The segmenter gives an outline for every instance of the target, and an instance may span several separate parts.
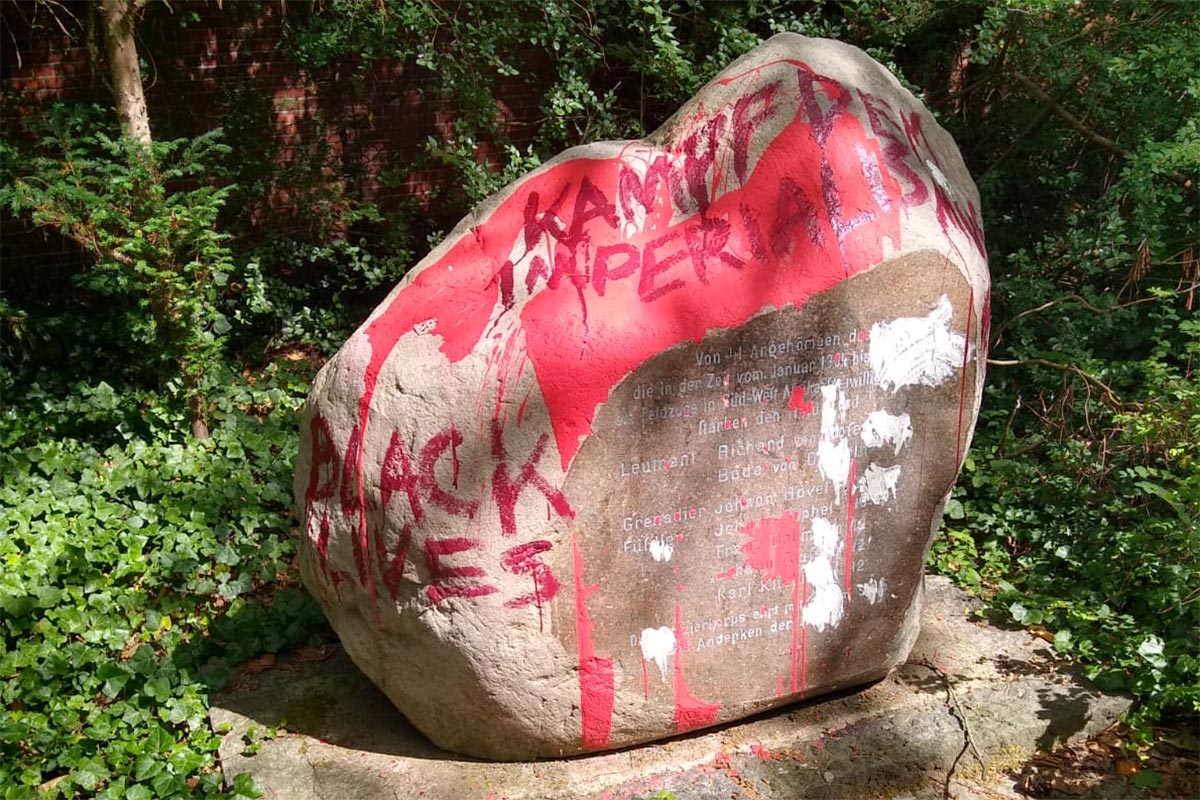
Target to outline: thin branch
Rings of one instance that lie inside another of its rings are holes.
[[[1059,104],[1047,93],[1031,79],[1019,71],[1014,71],[1014,78],[1040,101],[1050,108],[1074,129],[1086,138],[1124,157],[1129,157],[1133,153],[1114,141],[1090,129],[1069,111]]]
[[[999,341],[1000,334],[1007,329],[1019,319],[1041,312],[1061,303],[1075,301],[1089,311],[1100,314],[1104,314],[1134,306],[1158,301],[1159,297],[1145,297],[1107,307],[1095,306],[1083,297],[1077,294],[1071,294],[1045,303],[1039,306],[1023,311],[1009,319],[992,331],[992,341]],[[1195,291],[1200,285],[1195,282],[1186,286],[1182,286],[1176,289],[1172,294],[1183,295]]]
[[[1104,396],[1111,405],[1118,406],[1126,405],[1115,392],[1112,388],[1094,376],[1073,365],[1060,363],[1044,359],[1035,358],[1031,359],[1002,360],[994,359],[987,359],[987,365],[1004,367],[1013,366],[1041,366],[1075,374],[1088,383],[1097,387],[1103,391]]]
[[[1087,139],[1125,158],[1131,158],[1134,153],[1113,140],[1089,128],[1077,117],[1056,101],[1030,78],[1019,71],[1014,71],[1013,74],[1017,81],[1040,101],[1050,108],[1071,127]],[[1194,182],[1183,175],[1164,172],[1165,176],[1185,189],[1191,191],[1196,189]]]

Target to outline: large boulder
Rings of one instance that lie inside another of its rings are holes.
[[[878,679],[903,660],[916,637],[923,561],[971,437],[981,392],[989,286],[976,190],[951,139],[883,67],[852,46],[785,33],[733,63],[653,135],[641,141],[596,143],[567,151],[482,204],[398,286],[318,375],[305,411],[295,487],[303,518],[301,573],[358,666],[438,745],[472,755],[504,759],[562,755],[629,745],[743,717],[777,705]]]

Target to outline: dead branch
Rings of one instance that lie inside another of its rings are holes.
[[[1014,71],[1013,75],[1019,83],[1075,130],[1087,139],[1125,158],[1132,157],[1132,152],[1111,139],[1089,128],[1077,117],[1056,101],[1030,78],[1019,71]],[[1165,176],[1188,191],[1196,191],[1196,186],[1192,180],[1183,175],[1169,173]]]
[[[1116,393],[1112,388],[1094,376],[1074,365],[1061,363],[1039,358],[1027,359],[1005,360],[987,359],[987,365],[1004,367],[1041,366],[1074,374],[1090,384],[1102,390],[1102,398],[1113,407],[1123,407],[1127,405]]]

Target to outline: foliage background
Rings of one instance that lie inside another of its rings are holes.
[[[1198,523],[1200,515],[1200,348],[1197,183],[1200,161],[1200,25],[1189,3],[1028,0],[742,3],[660,0],[443,4],[426,0],[148,5],[139,28],[156,141],[153,170],[129,155],[96,70],[87,90],[32,98],[14,78],[29,71],[6,54],[0,188],[6,244],[0,289],[0,789],[5,797],[256,797],[251,781],[219,785],[206,703],[240,662],[328,638],[320,613],[296,584],[289,490],[297,411],[312,371],[390,287],[469,206],[567,145],[650,131],[727,62],[779,30],[846,39],[892,67],[955,136],[981,189],[994,282],[991,371],[976,440],[930,563],[986,598],[998,619],[1030,627],[1108,688],[1132,691],[1140,702],[1131,722],[1147,737],[1156,725],[1193,726],[1200,705]],[[215,79],[219,102],[183,104],[153,86],[155,74],[190,68],[183,43],[218,17],[251,27],[273,18],[273,44],[292,81],[282,97],[267,81]],[[95,18],[87,3],[11,2],[3,7],[4,39],[95,45]],[[401,84],[435,120],[383,149],[369,148],[370,115],[348,126],[345,103]],[[189,436],[188,416],[200,412],[212,435]],[[54,47],[24,52],[35,70]],[[281,115],[296,121],[285,137],[276,125]]]

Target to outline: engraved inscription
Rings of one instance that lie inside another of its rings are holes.
[[[591,493],[594,498],[575,522],[588,566],[615,588],[614,601],[592,611],[596,647],[618,658],[617,689],[669,714],[680,687],[699,704],[708,693],[745,706],[766,707],[809,691],[837,689],[829,677],[839,671],[838,685],[850,685],[886,648],[917,586],[888,576],[921,573],[894,567],[902,561],[922,560],[930,516],[957,474],[951,458],[926,459],[925,442],[952,443],[964,434],[949,411],[975,386],[964,375],[969,288],[957,270],[939,255],[923,253],[894,260],[794,307],[768,311],[738,329],[711,332],[701,343],[676,347],[648,361],[615,388],[602,410],[569,475],[566,493]],[[951,347],[959,347],[957,367],[948,366]]]

